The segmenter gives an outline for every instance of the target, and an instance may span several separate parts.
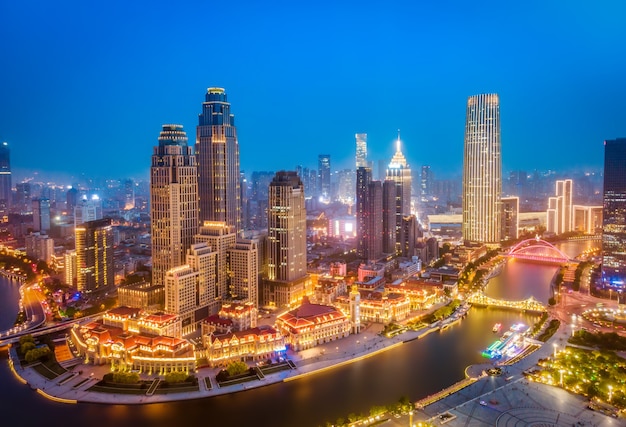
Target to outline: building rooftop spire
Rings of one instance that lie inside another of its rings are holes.
[[[389,168],[409,168],[405,157],[401,151],[400,129],[398,129],[398,136],[396,142],[396,152],[391,160],[390,165],[389,163]]]

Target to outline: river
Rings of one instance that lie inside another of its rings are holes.
[[[4,419],[21,420],[23,425],[42,425],[51,421],[89,423],[90,427],[118,427],[143,425],[158,426],[197,424],[228,426],[252,425],[263,426],[317,426],[352,413],[367,412],[371,406],[392,403],[404,394],[415,401],[463,379],[465,367],[470,364],[485,362],[479,353],[496,338],[491,330],[494,323],[500,322],[506,327],[519,320],[531,324],[538,316],[488,308],[472,308],[468,316],[461,322],[440,333],[434,333],[391,350],[349,365],[297,380],[229,395],[197,400],[137,406],[84,404],[68,405],[49,401],[17,382],[8,368],[5,353],[0,356],[0,397]],[[490,296],[514,299],[524,299],[531,295],[545,303],[549,296],[549,283],[557,267],[510,261],[500,277],[492,279],[486,290]],[[0,314],[14,306],[15,292],[4,278],[0,278]],[[588,241],[561,244],[561,249],[572,256],[590,246]]]

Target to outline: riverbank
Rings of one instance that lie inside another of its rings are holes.
[[[65,373],[53,379],[46,379],[32,367],[21,367],[14,347],[9,350],[9,363],[14,374],[20,382],[26,383],[45,397],[62,403],[141,404],[158,403],[185,400],[199,399],[234,393],[297,379],[334,369],[375,355],[387,351],[436,331],[439,327],[425,328],[418,331],[408,331],[392,338],[385,338],[378,335],[380,325],[371,325],[367,329],[356,335],[299,352],[288,352],[287,356],[296,365],[295,369],[268,374],[262,379],[244,383],[220,387],[216,384],[215,375],[219,372],[219,368],[202,368],[197,371],[199,390],[167,394],[141,395],[96,392],[88,390],[110,371],[110,365],[97,366],[80,363],[74,366]],[[207,387],[206,378],[211,386]]]

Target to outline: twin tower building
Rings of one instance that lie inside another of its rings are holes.
[[[200,320],[218,311],[223,302],[234,301],[258,305],[259,249],[257,240],[242,238],[240,170],[240,157],[234,116],[231,112],[225,91],[221,88],[208,88],[196,131],[195,149],[188,145],[188,137],[180,124],[164,124],[153,152],[150,175],[150,195],[152,250],[152,284],[165,286],[165,311],[182,316],[183,333],[192,332]],[[279,211],[275,218],[282,224],[273,224],[270,212],[270,227],[267,246],[269,278],[283,281],[306,276],[306,218],[303,187],[295,172],[278,172],[270,188],[270,196],[278,197],[278,203],[273,204]],[[286,233],[290,234],[288,239],[302,242],[302,248],[281,248],[281,244],[287,245]],[[292,203],[298,204],[298,218],[288,212]]]

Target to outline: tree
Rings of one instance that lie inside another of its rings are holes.
[[[19,338],[19,341],[20,345],[23,345],[28,342],[34,343],[34,339],[32,335],[28,334],[29,335],[25,335]]]
[[[550,297],[548,301],[548,303],[551,307],[552,306],[556,305],[556,299],[554,297]]]
[[[30,341],[28,341],[20,345],[20,347],[21,353],[25,355],[27,352],[35,348],[35,343]]]
[[[43,345],[43,346],[29,350],[25,355],[26,362],[31,363],[35,361],[40,360],[47,357],[51,354],[51,350],[47,345]]]
[[[248,369],[248,365],[244,362],[240,361],[233,361],[227,366],[226,371],[227,371],[229,376],[233,376],[245,373]]]

